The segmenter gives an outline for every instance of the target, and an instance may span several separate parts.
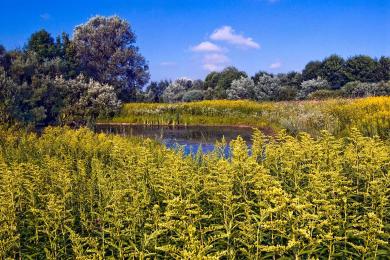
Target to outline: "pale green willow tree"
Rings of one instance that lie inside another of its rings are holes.
[[[164,91],[162,97],[163,97],[163,101],[169,103],[179,102],[183,100],[183,97],[187,90],[188,90],[192,88],[193,82],[191,79],[184,78],[180,78],[169,84],[169,85]]]
[[[254,89],[255,85],[253,80],[251,78],[245,77],[240,77],[242,78],[233,81],[231,85],[230,89],[227,90],[227,95],[228,99],[236,100],[239,99],[253,99],[254,97]]]
[[[257,79],[257,83],[254,88],[255,99],[260,101],[275,100],[277,99],[281,83],[279,78],[270,76],[271,75],[262,75]]]
[[[87,23],[76,27],[74,32],[73,43],[75,48],[76,56],[80,64],[82,73],[86,76],[104,84],[108,84],[114,87],[121,100],[126,101],[134,100],[136,91],[141,89],[149,80],[149,69],[144,57],[139,53],[139,49],[135,45],[136,37],[129,23],[117,16],[104,17],[102,16],[97,16],[90,19]]]
[[[83,125],[91,125],[99,118],[108,117],[112,116],[119,111],[121,104],[116,95],[114,87],[107,84],[102,84],[91,79],[89,80],[82,75],[73,80],[65,80],[61,77],[55,78],[55,83],[64,91],[66,99],[65,102],[66,106],[62,109],[60,121],[64,124]]]
[[[320,79],[314,79],[305,81],[301,83],[301,87],[297,95],[297,99],[305,99],[312,93],[319,90],[330,89],[329,81],[322,79],[318,78]]]

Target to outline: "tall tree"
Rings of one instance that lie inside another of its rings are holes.
[[[329,82],[333,89],[338,89],[342,86],[348,81],[343,72],[345,61],[343,58],[337,55],[331,55],[323,60],[321,66],[319,73],[319,76],[323,79],[327,80]]]
[[[381,81],[390,81],[390,57],[387,57],[383,56],[379,59],[378,63],[377,70],[378,79]]]
[[[234,67],[227,67],[221,72],[217,83],[216,89],[216,97],[219,98],[227,98],[227,95],[226,91],[231,87],[231,83],[235,80],[239,79],[242,77],[247,77],[247,75],[245,72],[241,71]]]
[[[76,27],[73,40],[77,58],[79,59],[82,73],[100,82],[113,85],[122,101],[129,101],[133,100],[137,89],[141,89],[149,79],[149,69],[144,57],[139,53],[139,49],[134,45],[136,41],[136,37],[128,22],[116,16],[107,17],[97,16],[88,21],[87,23]]]
[[[345,64],[344,73],[347,78],[350,81],[371,82],[375,82],[380,81],[377,74],[378,62],[369,56],[363,55],[359,55],[351,58],[347,60]]]
[[[255,84],[259,83],[259,81],[263,79],[264,76],[268,76],[272,77],[275,76],[271,73],[269,73],[265,71],[260,70],[262,71],[258,71],[252,78],[252,80],[253,80]]]
[[[162,102],[163,100],[162,96],[165,90],[171,83],[171,82],[167,80],[163,80],[159,82],[152,81],[148,86],[146,90],[146,98],[148,102]]]
[[[204,83],[204,86],[205,90],[210,89],[215,89],[217,85],[218,81],[220,77],[220,73],[215,71],[211,72],[206,76]]]
[[[360,56],[355,56],[347,60],[344,70],[345,75],[349,81],[372,82],[376,82],[380,80],[377,73],[378,64],[379,65],[377,61],[372,58],[368,56],[362,55],[358,55]]]
[[[309,64],[308,62],[302,72],[302,77],[304,81],[310,80],[313,79],[317,79],[320,75],[320,70],[322,63],[321,61],[310,61]]]
[[[26,50],[28,51],[35,52],[39,61],[42,62],[43,60],[48,59],[54,58],[57,54],[57,49],[52,36],[47,31],[43,29],[39,31],[32,34],[29,39],[27,45]]]
[[[8,70],[11,64],[11,62],[9,54],[8,55],[7,51],[4,46],[0,44],[0,67],[2,67],[6,70]]]

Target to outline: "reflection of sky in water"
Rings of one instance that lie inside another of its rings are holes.
[[[211,143],[192,143],[194,142],[189,143],[184,141],[178,142],[174,140],[170,139],[164,139],[163,142],[167,148],[176,150],[183,149],[183,151],[184,155],[195,154],[201,149],[202,153],[208,153],[214,151],[215,145]],[[224,150],[224,153],[226,157],[230,157],[230,147],[226,146]]]

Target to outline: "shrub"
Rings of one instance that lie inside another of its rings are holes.
[[[304,99],[305,99],[312,93],[318,90],[326,89],[330,89],[330,85],[329,84],[326,80],[318,79],[311,79],[313,80],[308,80],[301,83],[301,87],[299,91],[298,90],[297,98],[301,100]]]
[[[316,91],[315,91],[309,94],[308,99],[315,99],[320,100],[334,98],[338,98],[342,96],[342,91],[338,90],[321,89]]]
[[[254,97],[254,92],[253,94],[254,88],[254,83],[252,79],[247,77],[240,77],[242,78],[233,81],[230,88],[227,91],[227,98],[232,100],[241,99],[253,99]]]
[[[353,81],[355,82],[350,82],[344,85],[342,89],[343,96],[355,98],[356,97],[378,96],[389,96],[390,94],[390,82],[368,83],[364,83],[357,81]]]
[[[273,100],[277,100],[279,88],[280,88],[280,80],[279,78],[270,76],[265,74],[265,75],[261,76],[257,78],[257,82],[254,87],[254,89],[255,99],[261,101]]]
[[[183,96],[183,100],[184,102],[199,101],[204,99],[204,95],[202,90],[189,90],[191,91],[187,91]]]

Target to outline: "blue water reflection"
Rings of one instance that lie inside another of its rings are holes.
[[[187,155],[191,154],[194,155],[200,150],[204,154],[214,151],[216,142],[221,141],[224,137],[226,144],[240,136],[250,145],[253,132],[252,128],[243,127],[221,126],[157,126],[135,125],[98,125],[96,131],[100,132],[118,134],[126,136],[134,136],[139,137],[152,138],[164,144],[169,148],[175,150],[182,149],[184,154]],[[223,152],[227,158],[230,154],[230,147],[226,146]]]

